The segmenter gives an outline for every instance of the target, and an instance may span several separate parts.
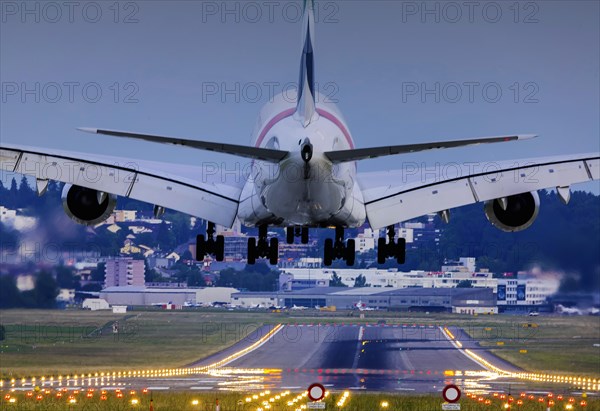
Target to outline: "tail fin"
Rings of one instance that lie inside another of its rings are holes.
[[[304,26],[303,31],[303,46],[298,87],[298,95],[296,113],[297,118],[301,121],[304,127],[308,126],[316,114],[315,95],[314,68],[313,48],[314,30],[314,11],[313,0],[305,0],[304,5],[304,9],[303,22]]]

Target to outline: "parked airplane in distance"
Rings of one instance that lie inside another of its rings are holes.
[[[374,311],[375,309],[371,307],[368,307],[360,298],[359,301],[354,304],[354,309],[358,309],[360,311]]]
[[[82,224],[95,225],[105,220],[114,211],[117,195],[152,203],[158,218],[168,207],[208,221],[206,235],[197,235],[196,258],[200,260],[212,254],[220,261],[224,259],[224,237],[215,233],[215,224],[231,227],[236,219],[246,226],[258,227],[258,238],[249,237],[247,259],[251,265],[259,258],[268,258],[271,264],[278,263],[278,239],[268,235],[268,226],[286,227],[286,242],[293,243],[299,236],[301,243],[308,243],[308,228],[335,227],[335,236],[325,240],[323,262],[327,266],[339,258],[351,267],[355,260],[355,241],[344,237],[344,228],[360,227],[367,221],[373,229],[386,227],[387,236],[378,239],[377,256],[379,264],[392,257],[402,264],[405,259],[405,240],[396,236],[395,224],[436,211],[444,221],[448,221],[450,208],[483,201],[485,214],[493,226],[508,232],[523,230],[531,225],[538,215],[539,201],[537,189],[556,188],[564,204],[569,201],[571,184],[600,179],[600,154],[596,153],[496,162],[492,169],[459,168],[454,175],[436,176],[428,173],[408,182],[402,170],[372,173],[357,173],[356,161],[428,150],[531,139],[533,135],[510,135],[462,140],[363,148],[356,148],[348,127],[337,107],[318,94],[315,88],[314,54],[314,8],[311,0],[304,4],[303,37],[297,99],[293,104],[281,94],[263,108],[253,134],[253,146],[248,146],[93,128],[80,129],[92,133],[218,152],[253,159],[252,171],[241,184],[231,183],[212,173],[186,173],[179,164],[169,165],[167,169],[152,162],[57,150],[0,143],[2,169],[36,177],[38,195],[45,192],[49,178],[65,182],[62,200],[65,211],[74,220]]]

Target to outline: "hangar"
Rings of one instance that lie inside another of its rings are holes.
[[[492,314],[497,313],[497,304],[496,295],[491,288],[377,288],[318,287],[288,292],[240,292],[232,294],[231,304],[242,307],[267,306],[276,305],[290,307],[294,306],[311,308],[329,306],[335,306],[339,309],[354,309],[359,302],[366,308],[394,311],[413,311],[452,312],[470,314],[481,313]]]
[[[183,288],[154,288],[142,286],[115,286],[113,287],[108,287],[100,291],[100,298],[105,299],[110,305],[125,305],[129,306],[140,305],[172,304],[182,306],[186,303],[197,304],[207,304],[217,302],[229,302],[232,294],[238,291],[237,289],[225,287]]]

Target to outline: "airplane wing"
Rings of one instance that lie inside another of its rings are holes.
[[[430,168],[420,168],[411,164],[400,170],[381,172],[358,173],[357,179],[362,189],[369,222],[373,228],[379,228],[405,221],[430,213],[437,212],[477,202],[491,200],[522,193],[547,188],[567,187],[573,184],[600,179],[600,153],[590,153],[577,155],[528,159],[503,162],[471,163],[460,164],[450,163]]]
[[[190,166],[120,158],[87,153],[83,153],[0,143],[0,171],[5,172],[12,172],[35,177],[39,186],[45,186],[48,180],[60,181],[146,202],[152,204],[179,211],[228,227],[232,225],[237,214],[239,200],[244,180],[240,175],[221,173],[218,166],[212,163],[207,163],[200,166]]]
[[[525,140],[537,137],[537,135],[527,134],[521,135],[511,135],[479,138],[473,139],[442,141],[426,143],[386,146],[344,150],[332,151],[324,153],[327,158],[333,163],[339,163],[369,159],[385,156],[411,153],[435,149],[463,147],[473,145],[496,143],[521,140]]]

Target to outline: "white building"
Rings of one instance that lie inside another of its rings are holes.
[[[93,311],[100,310],[108,310],[110,307],[107,301],[103,299],[99,298],[88,298],[83,301],[82,306],[83,309],[89,309]]]
[[[498,305],[509,310],[530,310],[547,303],[547,298],[557,292],[560,285],[559,279],[549,278],[524,278],[520,279],[497,279],[497,293]]]
[[[353,286],[356,278],[360,275],[364,276],[368,284],[372,287],[384,287],[403,288],[412,287],[433,288],[456,287],[462,280],[469,280],[474,287],[489,287],[495,289],[497,282],[492,273],[486,272],[432,272],[420,271],[400,272],[394,269],[347,269],[315,268],[284,268],[281,273],[286,274],[285,283],[293,281],[299,284],[307,281],[315,283],[327,281],[331,279],[334,273],[341,278],[343,284],[349,287]]]

